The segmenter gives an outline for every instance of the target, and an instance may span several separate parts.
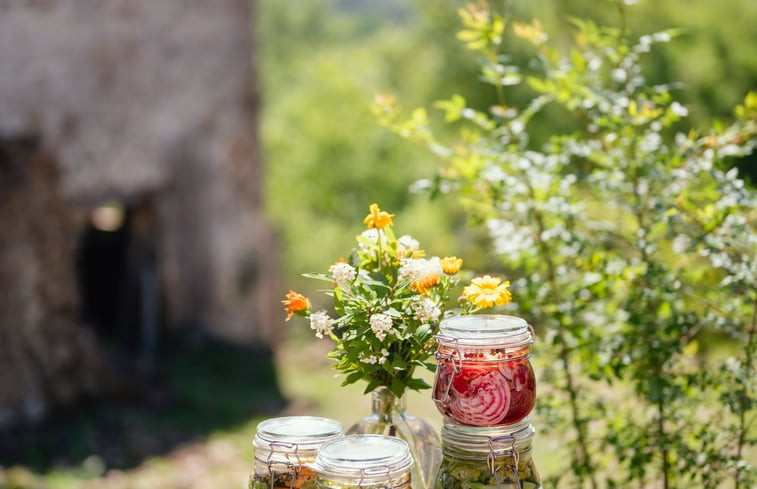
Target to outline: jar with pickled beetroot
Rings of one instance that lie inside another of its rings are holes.
[[[500,426],[518,422],[530,413],[535,403],[536,380],[530,361],[530,346],[534,340],[532,329],[522,318],[504,315],[467,315],[444,319],[440,325],[440,333],[435,337],[438,345],[436,354],[437,366],[432,397],[441,413],[449,420],[459,424],[475,426]]]
[[[532,450],[531,446],[534,430],[527,417],[513,425],[494,427],[474,427],[445,422],[442,431],[442,462],[437,474],[434,489],[541,489],[541,480],[532,457]]]
[[[312,467],[316,470],[318,487],[322,489],[411,489],[411,470],[413,463],[408,444],[403,440],[393,436],[365,434],[363,435],[350,435],[325,443],[320,449],[315,463]]]
[[[254,467],[249,479],[248,489],[316,489],[316,474],[309,465],[315,462],[319,448],[325,443],[343,436],[343,426],[337,421],[326,418],[307,416],[290,416],[267,419],[258,424],[253,442],[254,452]]]

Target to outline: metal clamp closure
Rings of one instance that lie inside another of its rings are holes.
[[[391,468],[387,465],[381,467],[386,470],[386,474],[388,482],[387,489],[391,489],[395,487],[395,480],[392,476]],[[360,478],[357,484],[358,489],[362,489],[365,481],[366,475],[366,469],[361,467],[360,472]]]
[[[512,435],[505,435],[505,436],[490,438],[488,439],[489,453],[487,457],[487,467],[495,479],[496,484],[498,489],[502,489],[498,474],[497,473],[501,467],[497,467],[495,464],[496,457],[494,443],[497,442],[510,442],[510,453],[513,458],[513,470],[518,489],[522,489],[521,483],[518,472],[519,457],[519,453],[516,447],[516,438]]]
[[[283,465],[292,472],[292,477],[290,483],[290,489],[294,489],[294,485],[297,478],[302,467],[302,463],[298,452],[299,450],[299,445],[295,443],[289,443],[277,441],[273,441],[269,443],[270,449],[266,463],[268,469],[270,480],[270,489],[274,489],[274,484],[275,480],[273,466],[278,463]],[[284,462],[277,462],[272,459],[276,447],[285,449],[284,454],[286,461]],[[290,459],[290,456],[294,456],[295,460],[293,463]]]
[[[438,360],[445,360],[452,363],[452,372],[448,380],[444,393],[441,398],[437,397],[436,389],[435,387],[432,396],[432,400],[437,403],[444,404],[449,401],[449,392],[454,379],[456,375],[462,372],[462,354],[459,347],[458,338],[442,335],[438,335],[435,337],[454,344],[454,349],[453,353],[447,354],[437,352],[434,357]],[[437,368],[437,376],[441,376],[441,369]]]

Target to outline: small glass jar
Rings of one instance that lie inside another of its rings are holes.
[[[316,473],[308,466],[315,461],[318,450],[324,443],[343,436],[343,426],[337,421],[326,418],[307,416],[292,416],[267,419],[258,424],[253,442],[254,450],[254,467],[248,483],[248,489],[316,489]]]
[[[495,427],[474,427],[445,422],[442,431],[442,462],[437,475],[434,489],[461,489],[474,487],[480,489],[534,489],[541,488],[541,480],[533,460],[531,446],[534,430],[527,417],[514,425]]]
[[[435,336],[438,345],[436,354],[437,366],[432,397],[441,413],[449,420],[456,423],[473,426],[501,426],[518,422],[530,413],[535,403],[536,380],[530,361],[530,346],[534,340],[533,330],[523,318],[504,315],[467,315],[444,319],[440,325],[440,334]]]
[[[365,434],[363,435],[350,435],[324,444],[319,451],[316,461],[312,468],[316,470],[318,487],[322,489],[411,489],[411,470],[413,463],[408,444],[400,438],[382,435]]]

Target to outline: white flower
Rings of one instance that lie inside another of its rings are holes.
[[[416,251],[420,250],[420,243],[409,235],[404,235],[399,237],[397,241],[398,245],[398,251],[403,253],[409,255]]]
[[[443,274],[439,257],[432,257],[431,259],[413,258],[405,258],[401,260],[401,264],[398,273],[398,278],[401,280],[408,278],[414,280],[424,277],[432,273],[439,275]]]
[[[685,252],[689,248],[691,241],[688,235],[680,234],[673,239],[672,244],[672,249],[675,254],[679,255]]]
[[[614,81],[619,82],[621,83],[626,81],[627,79],[627,72],[620,68],[616,68],[618,69],[614,69],[611,73],[611,77]]]
[[[534,241],[529,234],[529,230],[525,228],[517,227],[510,221],[504,220],[492,219],[487,222],[487,226],[491,237],[494,243],[494,247],[497,253],[512,259],[519,257],[520,253],[532,249],[534,245]]]
[[[392,332],[392,318],[386,314],[378,313],[372,315],[369,321],[373,332],[379,340],[383,341],[385,339],[387,332]]]
[[[689,113],[687,108],[678,102],[676,101],[675,101],[671,103],[670,108],[671,112],[676,115],[680,117],[686,117]]]
[[[335,282],[340,285],[351,282],[355,279],[357,273],[355,268],[348,264],[344,262],[338,262],[331,266],[329,270]]]
[[[441,311],[434,301],[427,297],[425,297],[419,301],[413,303],[412,306],[416,319],[424,323],[435,321],[440,317]]]
[[[384,247],[387,245],[386,237],[382,230],[374,228],[370,228],[362,232],[361,235],[363,238],[367,238],[370,242],[374,244],[378,244],[381,238],[381,246]],[[361,242],[359,242],[359,246],[362,251],[366,251],[369,249]]]
[[[323,335],[330,335],[332,332],[332,325],[334,321],[330,318],[325,310],[323,310],[310,314],[310,326],[312,330],[315,330],[315,335],[319,338],[323,338]]]
[[[378,363],[379,360],[378,359],[375,355],[371,355],[367,357],[362,357],[361,360],[364,363],[370,364],[374,364]]]

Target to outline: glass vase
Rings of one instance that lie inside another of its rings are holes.
[[[406,401],[404,397],[397,398],[388,388],[380,387],[371,393],[372,409],[371,415],[364,418],[353,425],[346,431],[345,435],[366,434],[379,434],[398,437],[408,443],[413,460],[412,475],[412,489],[428,489],[432,487],[436,472],[441,462],[441,441],[438,433],[431,424],[424,420],[411,415],[406,412]]]

